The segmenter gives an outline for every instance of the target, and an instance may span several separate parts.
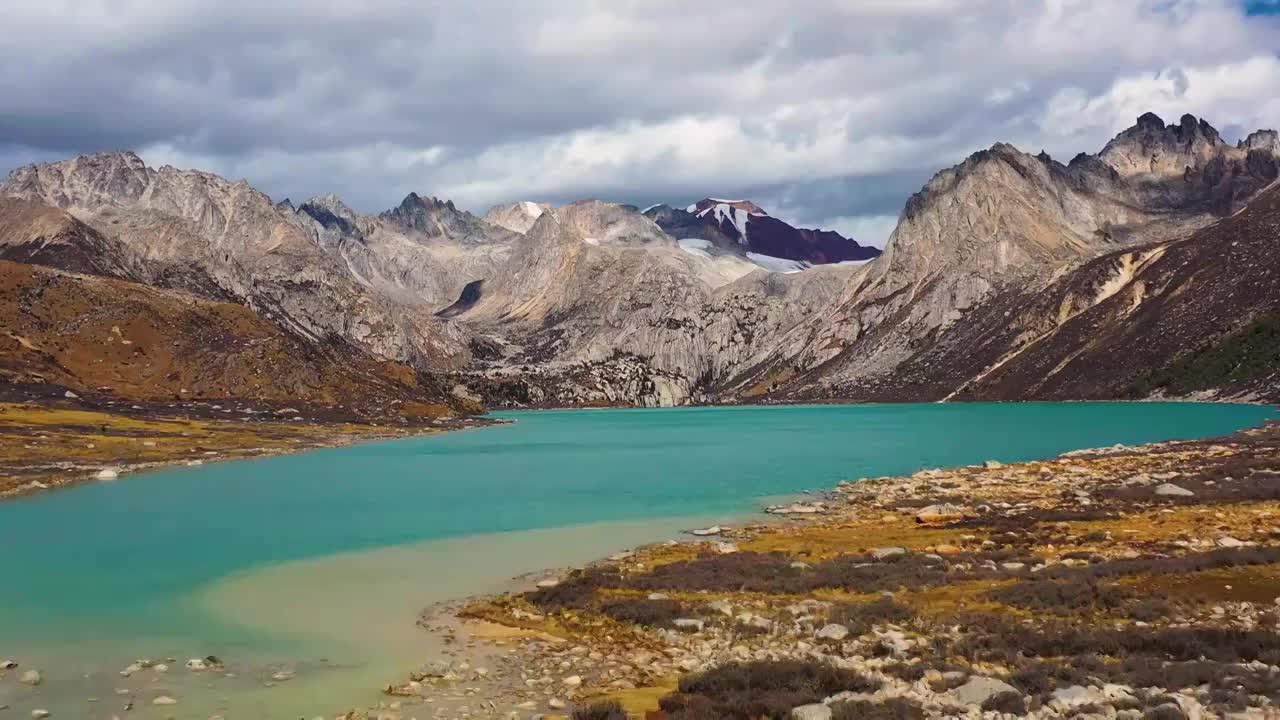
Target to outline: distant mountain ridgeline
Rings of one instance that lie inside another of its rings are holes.
[[[942,171],[908,200],[884,252],[828,231],[793,228],[748,200],[703,199],[683,209],[583,201],[559,207],[520,201],[476,217],[445,200],[410,193],[397,207],[376,215],[358,214],[333,195],[279,204],[247,184],[196,171],[149,167],[132,153],[105,153],[15,169],[0,187],[0,260],[45,268],[23,281],[133,289],[105,331],[151,312],[142,297],[169,304],[167,292],[243,310],[312,362],[308,370],[276,360],[256,368],[253,381],[233,375],[207,393],[268,399],[272,385],[309,389],[316,402],[336,404],[365,385],[387,388],[376,407],[413,400],[461,411],[479,398],[493,405],[662,405],[695,402],[769,402],[824,399],[1064,398],[1195,392],[1274,397],[1276,384],[1254,342],[1232,340],[1272,315],[1278,298],[1266,263],[1277,237],[1273,211],[1280,147],[1275,131],[1260,131],[1230,145],[1207,122],[1188,116],[1172,126],[1148,113],[1094,155],[1081,154],[1066,164],[1000,143]],[[124,389],[128,382],[62,373],[13,339],[0,364],[9,380]],[[108,369],[124,360],[102,350],[105,338],[71,333],[60,342]],[[402,369],[355,373],[322,393],[297,377],[326,375],[325,366]],[[34,304],[14,301],[10,327],[40,327]],[[1204,369],[1243,353],[1249,357],[1248,375]],[[186,322],[165,322],[176,343],[197,332]],[[218,363],[196,351],[168,363]],[[200,368],[173,368],[183,383]]]

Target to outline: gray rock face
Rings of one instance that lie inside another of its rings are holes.
[[[383,294],[369,292],[338,259],[323,250],[309,225],[281,211],[268,197],[242,182],[231,182],[210,174],[167,167],[150,169],[133,153],[107,153],[15,169],[0,186],[0,193],[62,208],[119,245],[125,277],[140,282],[241,302],[312,342],[345,342],[377,356],[437,368],[459,367],[469,360],[463,336],[436,322],[429,312],[417,310]]]

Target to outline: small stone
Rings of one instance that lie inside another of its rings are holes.
[[[41,684],[43,680],[42,674],[37,670],[32,669],[25,672],[20,676],[19,681],[24,684],[32,686],[37,686]]]
[[[690,530],[690,534],[695,536],[704,537],[718,535],[724,531],[724,528],[718,525],[714,525],[706,528]]]
[[[208,669],[208,665],[203,658],[192,658],[185,662],[185,665],[187,669],[194,672],[200,672]]]
[[[555,578],[547,578],[537,582],[536,587],[543,589],[553,588],[559,585],[560,583],[559,579]]]
[[[1246,543],[1230,536],[1225,536],[1217,539],[1217,546],[1224,548],[1236,548],[1243,547]]]
[[[1165,483],[1158,486],[1154,489],[1154,494],[1158,496],[1181,497],[1189,497],[1194,496],[1194,492],[1170,483]]]
[[[551,698],[548,702],[548,707],[558,710],[566,708],[566,704],[564,701],[557,698]]]
[[[689,632],[701,632],[704,627],[704,620],[693,618],[680,618],[673,621],[673,625],[677,629]]]
[[[78,399],[80,396],[76,393],[70,390],[64,392],[64,397],[68,399]]]
[[[179,702],[175,698],[166,695],[162,695],[153,699],[152,704],[156,706],[170,706],[175,705]]]
[[[51,717],[50,711],[43,709],[35,709],[31,711],[31,717],[34,720],[43,720]]]
[[[646,597],[650,601],[655,601],[668,600],[669,596],[663,593],[651,593]]]
[[[992,460],[988,460],[984,462],[983,467],[989,470],[1001,469],[1005,466],[1003,464],[997,461]]]
[[[160,673],[167,673],[169,669],[168,665],[163,663],[159,663],[161,664],[156,664],[153,668],[155,672]]]
[[[715,552],[720,555],[731,554],[738,552],[738,546],[731,542],[717,542],[714,547]]]
[[[573,675],[567,677],[562,680],[562,684],[568,687],[577,687],[581,686],[583,681],[581,677],[577,675]]]

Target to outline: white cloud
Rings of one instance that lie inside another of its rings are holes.
[[[847,237],[853,238],[860,244],[883,248],[897,223],[897,215],[871,215],[867,216],[841,217],[830,218],[819,223],[822,228],[833,230]]]
[[[1280,124],[1280,64],[1275,55],[1276,19],[1246,17],[1237,0],[840,0],[797,8],[786,0],[627,3],[570,0],[518,3],[495,0],[283,2],[181,0],[165,3],[50,0],[7,7],[0,42],[0,163],[131,146],[150,162],[201,167],[250,181],[277,197],[336,191],[364,211],[388,207],[410,190],[452,198],[470,209],[526,197],[561,199],[590,196],[642,203],[727,194],[757,196],[806,226],[833,222],[862,239],[879,239],[906,197],[896,190],[999,140],[1060,156],[1094,150],[1147,109],[1172,120],[1189,111],[1227,129]]]

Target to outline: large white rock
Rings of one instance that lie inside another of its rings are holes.
[[[891,557],[905,554],[907,552],[905,548],[899,547],[883,547],[879,548],[873,549],[871,553],[872,559],[881,560]]]
[[[704,620],[693,618],[680,618],[673,621],[673,624],[677,629],[694,632],[700,632],[704,626]]]
[[[103,468],[94,475],[95,479],[101,481],[113,481],[119,478],[119,474],[117,470],[110,468]]]
[[[973,706],[978,706],[990,698],[1004,692],[1017,692],[1016,688],[996,678],[984,677],[973,677],[963,685],[952,690],[950,694],[952,701],[960,705]]]
[[[824,626],[816,633],[816,637],[820,640],[825,640],[838,642],[843,640],[849,635],[850,631],[846,626],[840,624],[832,623]]]
[[[833,714],[831,708],[824,704],[818,703],[796,707],[791,710],[790,715],[790,720],[831,720]]]

